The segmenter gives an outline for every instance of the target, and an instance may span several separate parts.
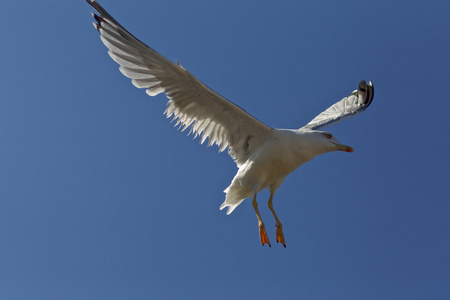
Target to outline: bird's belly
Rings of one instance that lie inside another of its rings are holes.
[[[241,166],[234,179],[239,181],[240,185],[255,190],[261,190],[269,187],[273,185],[281,184],[285,177],[303,164],[315,157],[310,155],[308,151],[296,146],[295,141],[288,136],[284,138],[280,136],[269,141],[249,158],[245,164]]]
[[[296,151],[291,147],[284,147],[280,148],[278,145],[272,152],[269,148],[265,153],[262,153],[255,158],[255,165],[264,170],[272,177],[286,176],[295,170],[301,165],[309,160],[308,158],[304,157]]]
[[[267,161],[262,164],[261,167],[255,167],[256,171],[260,172],[264,179],[264,187],[269,186],[277,182],[281,179],[284,178],[289,174],[298,168],[301,165],[285,159],[279,158],[281,159],[275,159],[271,161]]]
[[[275,157],[259,157],[246,163],[239,171],[237,175],[240,179],[241,184],[252,189],[261,190],[269,187],[282,181],[289,174],[295,170],[306,161],[295,158],[290,155],[282,155]]]

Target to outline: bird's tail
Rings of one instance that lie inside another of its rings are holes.
[[[250,197],[253,195],[253,191],[249,188],[240,185],[240,184],[233,180],[233,181],[230,186],[227,187],[224,191],[225,194],[226,192],[226,197],[225,201],[221,204],[220,209],[221,210],[225,208],[226,207],[228,207],[227,214],[226,212],[227,215],[231,214],[236,207],[242,203],[245,199]]]

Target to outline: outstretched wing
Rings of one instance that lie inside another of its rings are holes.
[[[211,90],[185,69],[179,65],[173,63],[140,41],[125,29],[95,1],[86,0],[100,15],[93,15],[96,21],[94,25],[101,35],[101,40],[109,50],[108,52],[112,59],[120,65],[119,70],[126,76],[132,79],[132,83],[139,88],[146,88],[147,95],[154,96],[164,92],[169,99],[165,113],[169,119],[173,115],[173,120],[177,120],[175,126],[179,125],[183,131],[190,126],[190,132],[195,134],[194,138],[200,135],[202,144],[209,138],[208,146],[215,144],[219,146],[219,151],[224,151],[228,146],[229,153],[239,166],[246,161],[250,153],[259,147],[272,132],[272,129],[250,115],[242,109]]]
[[[358,89],[353,92],[348,96],[336,103],[316,117],[301,129],[313,130],[317,130],[336,123],[348,118],[352,117],[364,111],[372,102],[374,94],[374,89],[371,81],[370,80],[368,86],[364,80],[360,82]]]

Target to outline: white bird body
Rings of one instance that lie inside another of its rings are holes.
[[[321,132],[301,130],[279,129],[274,129],[272,134],[267,139],[263,145],[257,149],[239,169],[232,181],[231,185],[225,189],[226,197],[225,202],[221,205],[220,209],[228,207],[227,215],[229,214],[244,200],[266,188],[270,188],[271,192],[275,193],[288,174],[294,171],[303,164],[311,160],[316,156],[320,154],[335,150],[333,145],[328,145],[321,143],[322,139],[318,136]]]
[[[374,90],[371,81],[368,85],[362,80],[357,90],[333,105],[300,129],[274,129],[261,122],[236,105],[214,92],[180,65],[173,63],[140,41],[125,29],[94,0],[86,1],[100,13],[94,16],[95,20],[94,26],[100,32],[102,41],[109,49],[108,53],[120,66],[119,70],[132,80],[133,85],[139,88],[146,88],[147,95],[154,96],[164,92],[169,99],[165,113],[168,118],[172,116],[182,130],[189,128],[194,137],[199,136],[202,144],[208,139],[208,146],[216,144],[221,152],[227,149],[229,154],[237,164],[238,170],[230,185],[225,189],[226,197],[219,209],[228,207],[227,214],[231,213],[245,199],[253,196],[252,203],[256,213],[260,230],[260,237],[262,244],[270,244],[257,207],[256,196],[262,189],[269,188],[270,192],[269,207],[275,217],[277,230],[277,241],[285,245],[281,224],[272,206],[273,196],[288,174],[318,155],[332,151],[354,152],[351,147],[343,145],[329,133],[317,130],[363,112],[372,102]]]

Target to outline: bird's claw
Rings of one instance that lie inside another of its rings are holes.
[[[263,223],[259,225],[259,233],[261,242],[263,246],[267,243],[269,246],[270,248],[271,246],[271,245],[268,238],[267,233],[266,233],[264,224]]]

